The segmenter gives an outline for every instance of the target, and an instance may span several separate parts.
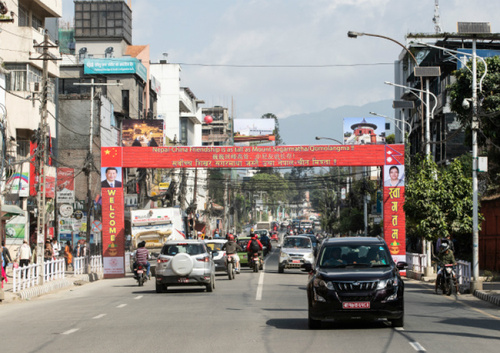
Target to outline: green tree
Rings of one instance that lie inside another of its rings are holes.
[[[275,128],[274,132],[275,138],[275,145],[277,146],[286,144],[285,143],[280,136],[279,127],[279,123],[278,119],[275,114],[269,113],[265,113],[267,114],[262,115],[261,119],[273,119],[275,122]]]
[[[470,259],[470,251],[472,228],[472,179],[464,168],[461,159],[455,159],[448,167],[440,168],[429,158],[418,157],[414,159],[406,175],[405,200],[404,210],[406,214],[407,230],[407,236],[410,243],[415,243],[420,237],[429,241],[435,241],[439,238],[451,235],[460,245],[457,249],[461,258]]]
[[[487,74],[482,82],[482,90],[478,92],[478,116],[479,120],[478,141],[478,145],[482,150],[480,154],[488,156],[489,171],[483,178],[482,174],[478,177],[487,179],[488,183],[488,193],[496,193],[500,191],[500,125],[497,120],[500,116],[500,59],[497,55],[495,57],[485,58],[487,65]],[[452,110],[457,113],[457,118],[464,129],[466,133],[465,143],[470,147],[472,143],[471,133],[472,113],[472,104],[467,105],[463,105],[464,99],[470,100],[472,96],[472,74],[470,70],[472,65],[470,60],[465,67],[453,73],[456,78],[455,82],[447,87],[449,93]],[[485,70],[484,64],[478,60],[477,70],[478,84],[480,79],[483,75]]]

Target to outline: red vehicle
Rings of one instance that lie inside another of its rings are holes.
[[[270,236],[271,241],[279,242],[277,241],[279,241],[278,233],[276,232],[272,232],[271,237]]]

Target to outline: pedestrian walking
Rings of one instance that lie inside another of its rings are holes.
[[[3,251],[0,252],[1,257],[1,261],[0,274],[1,283],[1,287],[2,289],[4,285],[3,281],[8,282],[6,274],[4,268],[5,262],[3,254]]]
[[[24,240],[23,243],[19,249],[17,255],[16,259],[19,263],[19,267],[21,268],[29,266],[32,254],[31,249],[28,244],[27,240]],[[26,271],[24,269],[21,273],[21,278],[23,278]]]
[[[80,239],[76,247],[75,248],[75,253],[76,257],[86,257],[88,254],[88,247],[86,243],[85,239]]]
[[[66,243],[64,250],[64,255],[66,266],[66,270],[69,270],[69,266],[71,266],[74,271],[73,262],[73,250],[71,244],[72,243],[68,240]]]
[[[3,266],[2,266],[5,273],[6,273],[6,268],[10,262],[13,262],[9,250],[5,245],[5,241],[4,240],[1,242],[2,248],[2,254],[4,259]]]
[[[53,251],[53,255],[56,259],[57,258],[61,255],[61,247],[56,238],[55,237],[52,239],[52,243],[51,243]]]
[[[44,260],[46,261],[50,261],[53,260],[54,255],[52,246],[50,240],[47,240],[45,244],[44,256]]]

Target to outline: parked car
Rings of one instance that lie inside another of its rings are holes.
[[[307,269],[311,271],[307,287],[308,311],[308,322],[311,329],[320,328],[322,320],[367,319],[388,319],[394,327],[402,327],[404,323],[404,284],[398,271],[408,266],[404,262],[394,263],[389,250],[384,240],[379,237],[348,237],[346,238],[330,238],[323,241],[319,249],[317,259],[313,265],[306,265]]]
[[[312,264],[314,260],[313,246],[310,237],[303,235],[298,235],[296,236],[287,236],[284,240],[280,250],[280,254],[278,266],[278,272],[283,274],[284,269],[297,268],[305,268],[305,264]]]
[[[212,256],[218,256],[217,252],[210,253],[204,241],[196,239],[187,239],[183,240],[174,240],[165,242],[158,257],[156,269],[156,293],[165,292],[169,286],[188,286],[197,285],[206,287],[207,292],[212,292],[215,288],[215,265]]]
[[[225,250],[222,250],[223,245],[227,242],[227,239],[213,239],[209,240],[204,240],[211,253],[217,252],[212,256],[215,266],[215,272],[227,272],[226,258],[226,254]]]

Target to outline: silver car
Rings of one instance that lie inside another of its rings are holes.
[[[215,266],[212,256],[217,254],[215,252],[211,254],[203,240],[188,239],[190,240],[177,240],[167,241],[163,246],[157,260],[156,273],[156,292],[161,293],[166,291],[169,286],[205,286],[208,293],[215,289]]]
[[[314,264],[314,249],[311,240],[308,236],[299,236],[288,236],[285,238],[281,247],[278,268],[278,273],[283,273],[284,269],[297,268],[305,268],[305,264]]]

